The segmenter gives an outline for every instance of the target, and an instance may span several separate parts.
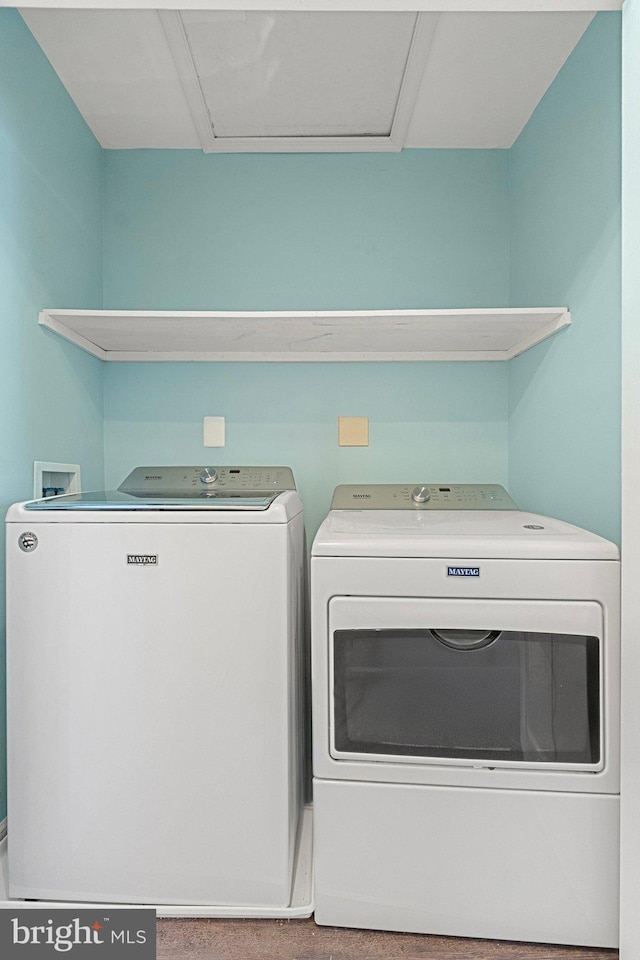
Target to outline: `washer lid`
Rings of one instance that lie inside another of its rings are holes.
[[[207,490],[181,497],[154,497],[149,494],[129,494],[117,491],[93,491],[48,498],[25,503],[25,510],[67,511],[71,510],[120,511],[191,511],[216,509],[221,510],[266,510],[280,494],[275,493],[259,496],[248,493],[238,493],[231,496]]]
[[[407,557],[474,559],[594,559],[619,560],[619,550],[615,544],[585,530],[559,520],[515,510],[443,510],[419,512],[399,510],[335,510],[330,512],[318,531],[312,547],[312,556],[319,557]]]

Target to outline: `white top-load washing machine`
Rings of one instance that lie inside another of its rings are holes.
[[[618,932],[619,732],[619,554],[616,545],[567,523],[522,512],[499,485],[369,485],[337,487],[330,512],[314,540],[311,562],[315,898],[318,923],[476,937],[616,946]]]
[[[229,905],[231,914],[255,908],[286,908],[291,902],[296,840],[302,814],[302,645],[304,544],[302,507],[289,467],[139,467],[115,492],[80,494],[13,505],[7,515],[9,883],[10,897],[181,905]]]

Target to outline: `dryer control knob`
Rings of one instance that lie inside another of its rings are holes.
[[[413,488],[411,495],[412,500],[417,503],[424,503],[430,500],[430,493],[428,487],[424,485],[420,485]]]
[[[210,484],[214,483],[217,479],[217,471],[213,468],[205,467],[200,475],[200,481],[204,484]]]

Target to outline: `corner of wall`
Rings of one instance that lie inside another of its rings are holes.
[[[511,493],[522,507],[568,520],[618,542],[620,534],[620,209],[620,13],[600,13],[594,18],[511,149],[509,157],[509,265],[510,303],[514,306],[569,306],[574,323],[559,334],[509,363],[509,480]],[[595,485],[608,496],[594,501],[588,490]]]

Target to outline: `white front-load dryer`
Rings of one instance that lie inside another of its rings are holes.
[[[337,488],[331,510],[314,540],[311,559],[315,898],[317,923],[460,936],[615,947],[618,935],[619,792],[619,554],[616,545],[567,523],[519,511],[501,487],[484,485],[367,485]]]
[[[11,506],[7,515],[8,777],[8,835],[10,897],[40,900],[144,903],[187,914],[266,915],[290,909],[303,807],[303,513],[291,470],[285,467],[174,467],[138,467],[117,491],[79,494]]]

